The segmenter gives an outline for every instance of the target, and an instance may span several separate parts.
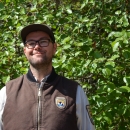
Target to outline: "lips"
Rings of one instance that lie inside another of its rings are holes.
[[[44,54],[40,52],[38,53],[34,53],[34,55],[40,54]]]
[[[34,52],[33,55],[38,55],[45,54],[45,50],[43,53],[43,51],[41,52]]]

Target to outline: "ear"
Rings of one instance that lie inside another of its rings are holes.
[[[26,47],[24,45],[23,51],[26,56]]]
[[[53,43],[53,47],[54,49],[53,54],[55,54],[57,49],[57,44],[55,43]]]

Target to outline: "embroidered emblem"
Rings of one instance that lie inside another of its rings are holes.
[[[66,100],[65,97],[56,97],[55,100],[56,106],[61,109],[65,108],[66,104]]]
[[[90,120],[93,125],[94,125],[94,122],[92,117],[92,113],[90,107],[90,105],[86,105],[86,107]]]

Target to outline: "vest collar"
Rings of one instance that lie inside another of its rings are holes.
[[[52,67],[52,71],[49,77],[48,77],[46,82],[49,83],[50,83],[54,80],[56,80],[54,79],[58,76],[57,75],[55,71],[54,67]],[[27,75],[27,79],[31,81],[32,82],[37,82],[32,73],[30,69],[29,69],[27,74],[25,75]]]

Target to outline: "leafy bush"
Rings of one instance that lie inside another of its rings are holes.
[[[64,1],[56,0],[26,0],[28,1],[20,0],[7,0],[0,3],[0,29],[1,27],[0,36],[1,43],[0,48],[0,86],[3,87],[5,82],[17,77],[22,74],[26,73],[28,68],[28,63],[23,53],[22,49],[23,45],[20,40],[19,33],[22,27],[31,23],[40,23],[49,24],[53,28],[58,46],[55,58],[53,60],[53,65],[56,69],[57,72],[67,77],[78,81],[84,89],[87,94],[92,107],[93,116],[97,130],[102,130],[106,129],[111,130],[130,130],[130,126],[129,122],[130,118],[130,74],[130,31],[129,27],[130,17],[130,2],[127,0],[106,0],[102,1],[92,0],[68,0]]]

